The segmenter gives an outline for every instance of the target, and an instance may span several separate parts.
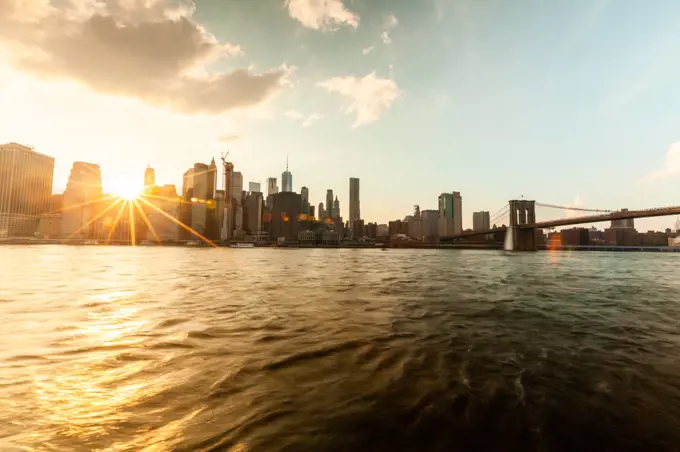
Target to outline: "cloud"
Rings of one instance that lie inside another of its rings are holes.
[[[240,136],[232,134],[227,134],[219,137],[218,140],[221,143],[228,143],[240,140]]]
[[[300,120],[303,127],[307,127],[312,125],[315,122],[323,118],[323,116],[317,113],[313,113],[309,115],[305,115],[297,110],[292,109],[285,112],[285,116],[291,119],[296,120]]]
[[[374,46],[370,46],[368,47],[363,49],[362,52],[363,55],[367,55],[374,50],[375,47]]]
[[[680,142],[676,142],[668,149],[663,166],[658,170],[653,172],[647,176],[647,179],[657,180],[675,176],[680,176]]]
[[[296,110],[289,110],[285,112],[285,116],[291,119],[300,119],[304,117],[304,115],[300,112]]]
[[[383,31],[381,35],[381,39],[384,44],[388,45],[392,43],[392,39],[389,35],[389,31],[394,28],[398,25],[398,20],[394,14],[389,14],[385,19],[383,23]]]
[[[0,0],[0,51],[5,46],[11,63],[17,68],[44,78],[58,78],[75,80],[100,93],[137,98],[147,103],[170,108],[183,113],[199,113],[218,114],[231,109],[258,105],[282,89],[291,70],[284,66],[260,73],[244,68],[226,72],[208,73],[204,68],[218,59],[243,54],[237,45],[220,43],[191,17],[196,7],[191,0],[112,0],[104,3],[91,0],[72,0],[60,9],[53,8],[48,0]]]
[[[340,25],[350,26],[356,29],[359,25],[360,17],[356,14],[346,8],[341,0],[286,0],[286,4],[290,16],[309,28],[325,31],[334,30]]]
[[[307,127],[312,125],[315,122],[323,118],[323,116],[319,114],[315,113],[313,113],[307,117],[302,123],[303,127]]]
[[[385,111],[390,108],[393,102],[402,94],[394,80],[377,78],[374,71],[361,78],[352,76],[342,77],[335,77],[319,83],[317,85],[333,93],[339,94],[348,98],[350,102],[342,108],[348,114],[356,114],[356,120],[353,127],[365,125],[378,120]]]

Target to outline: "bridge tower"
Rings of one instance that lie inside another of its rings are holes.
[[[535,201],[531,200],[509,200],[509,226],[505,234],[513,234],[513,239],[511,242],[513,247],[513,251],[536,251],[536,228],[521,226],[536,224],[535,205]]]

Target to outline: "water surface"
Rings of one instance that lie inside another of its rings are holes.
[[[680,256],[657,253],[531,253],[510,255],[491,251],[212,249],[38,246],[1,246],[0,253],[0,450],[71,451],[187,451],[191,450],[286,451],[418,451],[574,451],[677,450],[680,446]]]

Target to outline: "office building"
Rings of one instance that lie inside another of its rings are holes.
[[[63,199],[62,236],[69,238],[94,238],[98,237],[101,221],[94,220],[100,212],[100,207],[108,208],[113,201],[106,199],[106,207],[99,203],[103,198],[101,178],[101,171],[99,165],[85,162],[74,162],[69,177]]]
[[[439,210],[423,210],[420,212],[421,218],[421,236],[424,241],[435,241],[439,236]]]
[[[576,246],[582,246],[589,245],[590,241],[590,236],[588,228],[578,227],[568,229],[562,229],[559,234],[560,241],[561,245]]]
[[[353,225],[355,221],[359,220],[361,218],[360,207],[360,180],[353,177],[349,179],[349,219],[350,225]]]
[[[261,192],[261,184],[258,182],[249,182],[249,192]]]
[[[161,186],[152,186],[151,193],[155,196],[147,201],[156,206],[156,210],[152,208],[144,209],[150,226],[147,230],[146,236],[146,240],[153,241],[174,241],[180,239],[180,228],[176,221],[180,214],[180,198],[177,193],[175,185],[170,184]]]
[[[255,235],[259,233],[263,230],[263,194],[257,191],[253,192],[252,191],[246,195],[244,203],[243,216],[243,223],[245,231],[251,235]]]
[[[275,194],[279,192],[279,189],[277,183],[277,178],[273,177],[269,177],[267,181],[268,190],[267,191],[267,196],[269,196]]]
[[[305,215],[309,215],[310,208],[309,201],[309,191],[307,187],[303,186],[301,189],[301,213]]]
[[[490,229],[490,213],[487,211],[482,211],[478,212],[473,212],[473,231],[486,231]]]
[[[0,145],[0,237],[21,236],[33,236],[38,228],[41,216],[49,211],[53,177],[54,163],[54,158],[35,152],[32,148],[14,143]]]
[[[340,203],[337,196],[336,196],[335,200],[333,203],[333,208],[332,217],[335,221],[335,219],[339,219],[341,218],[340,211]]]
[[[287,158],[286,167],[286,171],[282,173],[282,191],[285,192],[293,192],[293,182],[292,173],[289,171],[288,166],[288,160]]]
[[[311,205],[309,207],[309,212],[308,214],[311,219],[316,219],[315,212],[315,206]]]
[[[323,202],[320,202],[318,205],[318,209],[317,213],[319,221],[322,221],[326,219],[326,215],[327,216],[325,211]]]
[[[627,228],[634,229],[635,227],[634,223],[634,219],[630,218],[632,219],[613,220],[612,219],[610,228]],[[625,208],[620,210],[622,211],[620,212],[625,212],[629,209]]]
[[[150,190],[151,188],[155,186],[155,170],[149,166],[146,167],[144,174],[144,188],[145,192]]]
[[[365,227],[364,222],[362,219],[358,219],[351,223],[352,231],[352,236],[356,239],[360,238],[365,236]]]
[[[463,232],[462,223],[462,198],[460,192],[453,192],[453,230],[454,234],[459,234]]]
[[[439,236],[449,236],[454,234],[458,234],[462,232],[462,198],[459,192],[453,192],[451,193],[442,193],[439,197],[438,201],[439,207]]]
[[[299,226],[299,221],[301,206],[301,195],[286,191],[273,195],[273,207],[271,215],[270,230],[270,240],[277,241],[277,240],[296,241],[300,229]]]
[[[223,159],[223,185],[225,193],[224,194],[224,207],[221,219],[220,237],[222,241],[226,241],[232,236],[233,228],[233,219],[234,215],[233,200],[232,182],[234,170],[234,166],[232,162],[228,162]]]
[[[184,223],[200,234],[212,240],[218,238],[219,234],[219,226],[216,222],[219,216],[216,212],[216,204],[215,197],[216,193],[217,171],[216,165],[213,158],[210,165],[199,163],[195,163],[193,168],[184,173],[183,196],[184,200],[190,203],[190,209],[184,209],[181,216]],[[194,240],[197,238],[194,235],[185,231],[182,238]]]
[[[325,213],[325,218],[333,218],[333,204],[334,198],[332,189],[328,189],[326,194]]]

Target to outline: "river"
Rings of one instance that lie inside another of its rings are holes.
[[[237,451],[575,451],[678,450],[680,443],[680,255],[659,253],[592,253],[544,252],[509,254],[493,251],[430,250],[222,249],[38,246],[0,246],[0,451],[167,451],[220,450]]]

